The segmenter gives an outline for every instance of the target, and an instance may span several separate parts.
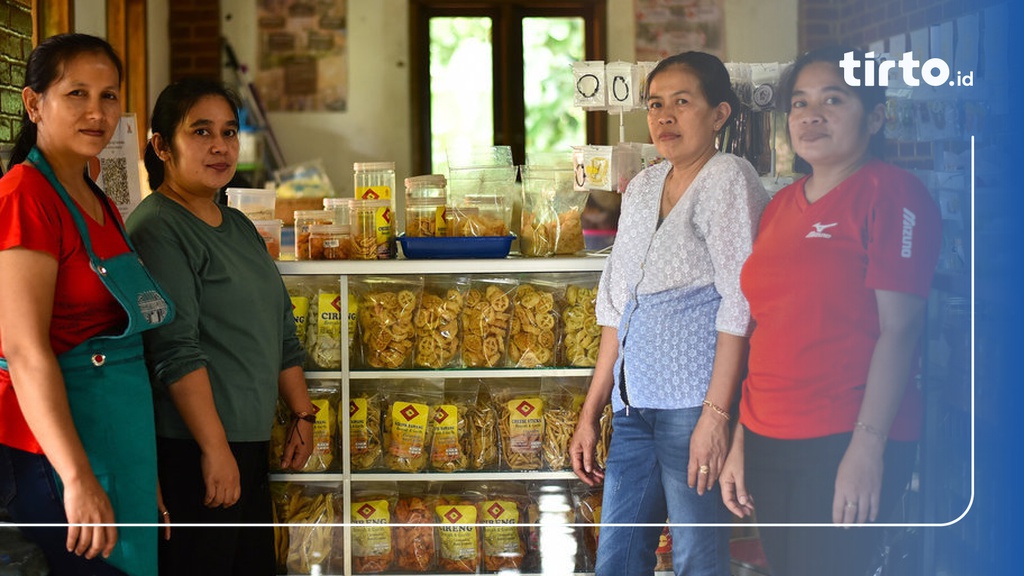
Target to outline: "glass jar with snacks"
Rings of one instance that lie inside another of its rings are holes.
[[[391,225],[392,215],[390,208],[390,200],[384,199],[371,200],[353,199],[349,201],[350,226],[352,245],[352,259],[361,260],[388,259],[394,256],[394,233]]]
[[[511,210],[510,203],[505,195],[477,194],[465,195],[461,205],[449,208],[448,227],[448,235],[460,237],[507,236],[510,230],[509,221]]]
[[[317,224],[334,224],[334,212],[326,210],[296,210],[294,213],[294,222],[295,232],[294,236],[296,260],[307,260],[311,259],[310,254],[309,242],[310,238],[310,226]]]
[[[393,191],[395,187],[395,162],[360,162],[353,164],[355,198],[367,200],[388,199],[393,201]]]
[[[351,246],[349,235],[349,226],[334,224],[312,224],[309,231],[309,260],[342,260],[350,258]]]
[[[410,237],[441,237],[446,236],[447,225],[445,219],[446,210],[445,197],[407,197],[406,205],[405,236]]]
[[[323,198],[323,209],[332,213],[333,216],[332,223],[345,224],[349,223],[349,198]]]

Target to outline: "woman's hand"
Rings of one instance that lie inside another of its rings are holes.
[[[280,464],[282,469],[300,470],[304,468],[313,450],[313,434],[314,424],[302,418],[295,418],[290,426],[287,440]]]
[[[569,451],[572,462],[573,470],[579,479],[589,486],[593,487],[601,484],[604,479],[604,471],[596,466],[596,449],[599,436],[599,417],[585,417],[582,413],[569,446]]]
[[[840,463],[837,473],[832,509],[833,522],[839,524],[874,522],[878,517],[884,464],[883,459],[885,444],[883,439],[855,431],[850,443]]]
[[[93,474],[89,473],[79,480],[64,483],[64,505],[69,524],[66,545],[69,552],[91,559],[100,555],[104,558],[108,558],[118,540],[117,531],[115,526],[73,526],[78,524],[115,523],[114,512],[108,496]]]
[[[753,497],[747,491],[745,483],[744,468],[745,463],[744,454],[744,448],[743,427],[738,425],[734,433],[732,443],[721,472],[720,481],[723,502],[732,513],[741,518],[751,515],[754,511]]]
[[[209,508],[222,507],[226,508],[235,504],[240,497],[240,475],[235,457],[226,443],[222,448],[212,452],[203,451],[201,457],[201,463],[206,491],[203,504]]]
[[[171,532],[171,523],[170,514],[163,500],[162,493],[159,482],[158,480],[157,487],[157,493],[158,515],[159,513],[158,521],[164,525],[164,540],[170,540]]]
[[[729,420],[709,409],[705,408],[697,422],[690,439],[689,454],[689,461],[687,467],[687,483],[692,488],[696,488],[699,495],[703,495],[707,491],[712,489],[721,472],[729,447]]]

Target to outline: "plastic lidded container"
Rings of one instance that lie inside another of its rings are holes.
[[[228,188],[226,192],[228,205],[241,211],[251,220],[271,220],[275,218],[276,200],[276,191],[259,188]]]
[[[346,224],[349,222],[349,198],[341,198],[332,197],[323,199],[323,209],[334,213],[333,223]]]
[[[431,174],[405,178],[406,196],[407,199],[416,198],[437,198],[439,197],[443,199],[447,197],[447,182],[445,176],[441,174]]]
[[[312,224],[309,230],[309,252],[311,260],[342,260],[350,258],[351,244],[348,225],[330,224]]]
[[[266,220],[254,220],[253,223],[263,239],[266,245],[268,252],[274,260],[280,260],[281,238],[281,232],[284,221],[277,219],[270,219]]]
[[[295,255],[297,260],[307,260],[311,259],[309,242],[311,226],[321,224],[331,224],[335,223],[335,212],[326,210],[296,210],[294,213],[294,223],[295,231],[294,235],[295,249]]]
[[[395,253],[395,243],[390,204],[391,200],[385,199],[366,200],[358,199],[352,199],[349,203],[350,227],[352,246],[352,259],[361,260],[386,259],[392,258]]]
[[[417,197],[407,198],[405,209],[405,235],[409,237],[443,237],[447,235],[446,210],[446,199],[443,195],[439,197]]]
[[[354,198],[359,199],[369,200],[382,199],[394,200],[395,176],[395,162],[360,162],[353,164],[354,178]]]

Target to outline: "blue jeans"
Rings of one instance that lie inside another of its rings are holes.
[[[729,523],[731,519],[717,487],[701,496],[687,485],[688,452],[691,434],[701,413],[701,407],[670,410],[632,408],[616,412],[613,417],[613,430],[605,473],[600,533],[595,574],[601,576],[652,575],[656,563],[655,552],[666,516],[671,524]],[[671,526],[674,573],[678,576],[729,576],[728,544],[730,527]],[[635,524],[652,524],[646,528]],[[625,524],[619,527],[606,524]]]
[[[31,524],[63,524],[67,522],[63,501],[56,484],[54,469],[45,456],[31,453],[0,445],[0,507],[6,507],[14,523],[21,524],[20,529],[24,536],[36,544],[44,553],[51,571],[51,576],[124,576],[124,572],[105,562],[99,557],[89,560],[67,551],[66,542],[68,531],[67,527],[36,527]]]

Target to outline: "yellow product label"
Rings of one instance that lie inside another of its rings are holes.
[[[519,522],[519,513],[517,504],[513,501],[497,500],[485,500],[480,505],[480,523],[488,525],[483,528],[483,555],[490,556],[521,555],[520,542],[517,527],[513,525]]]
[[[432,442],[431,461],[436,467],[446,463],[455,461],[460,458],[461,452],[458,440],[458,408],[454,405],[440,405],[435,412],[434,421],[434,433]]]
[[[543,425],[543,401],[539,398],[519,398],[508,401],[507,406],[510,417],[509,421],[510,451],[514,453],[527,454],[536,454],[541,448]]]
[[[477,555],[477,529],[474,525],[477,520],[477,508],[472,505],[443,505],[435,508],[439,523],[438,532],[440,543],[440,557],[449,560],[458,560],[475,559]]]
[[[423,455],[429,412],[429,407],[424,404],[398,401],[393,404],[391,411],[391,442],[390,451],[392,455],[402,458],[415,458]]]
[[[440,237],[447,237],[446,207],[442,205],[437,207],[435,215],[435,236]]]
[[[348,332],[349,342],[355,342],[355,333],[357,324],[358,298],[351,290],[348,294],[348,308],[347,312],[348,320]]]
[[[307,317],[309,309],[309,297],[293,296],[290,298],[292,305],[293,316],[296,328],[296,334],[300,342],[305,342],[305,338],[307,323]]]
[[[354,398],[350,400],[349,414],[350,412],[350,446],[353,454],[362,454],[366,452],[369,446],[369,431],[367,427],[367,398]]]
[[[355,186],[355,198],[360,199],[367,199],[371,200],[382,199],[390,199],[392,194],[390,186],[384,185],[378,185],[374,186]]]
[[[312,404],[318,408],[314,424],[313,437],[313,455],[319,456],[329,462],[331,458],[331,417],[330,401],[327,399],[311,399]]]
[[[585,395],[581,394],[574,394],[572,397],[572,411],[577,414],[579,413],[582,407],[585,400]]]
[[[390,207],[384,207],[376,210],[374,218],[377,244],[378,258],[383,259],[387,259],[390,255],[390,244],[392,236],[392,222],[393,216]]]
[[[321,292],[318,297],[318,311],[317,336],[323,338],[329,338],[335,341],[340,340],[341,324],[340,293],[331,293]]]
[[[354,502],[352,506],[351,518],[353,526],[352,531],[352,555],[357,557],[378,556],[389,555],[392,546],[391,537],[389,503],[385,500],[372,500],[374,501]]]

